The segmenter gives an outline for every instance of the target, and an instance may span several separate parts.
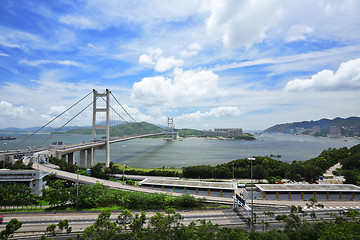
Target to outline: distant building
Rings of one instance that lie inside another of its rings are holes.
[[[302,200],[307,201],[311,198],[318,200],[334,200],[338,201],[340,200],[347,201],[360,200],[360,187],[350,184],[255,184],[255,187],[253,195],[254,199],[275,200],[295,200],[297,201]],[[242,192],[247,199],[251,198],[251,189],[249,192],[246,189]]]
[[[296,127],[295,130],[296,134],[301,134],[306,130],[304,128],[300,127]]]
[[[45,188],[46,183],[47,182],[42,179],[48,174],[46,174],[42,171],[36,170],[15,170],[1,169],[0,172],[0,185],[3,184],[14,184],[12,183],[23,184],[29,186],[32,190],[34,194],[39,195],[41,195],[41,191]]]
[[[329,135],[327,136],[334,138],[341,137],[341,132],[339,127],[335,126],[331,126],[329,129]]]
[[[317,126],[314,126],[312,130],[312,134],[320,134],[321,130],[320,126],[316,125]]]
[[[231,138],[235,138],[243,135],[243,131],[242,128],[215,128],[212,132],[211,128],[210,130],[203,130],[203,135],[209,137],[220,137]]]
[[[173,192],[190,194],[195,195],[199,195],[221,197],[229,197],[227,198],[234,197],[237,186],[235,182],[216,182],[194,181],[172,180],[167,179],[155,178],[146,178],[138,184],[143,188]]]

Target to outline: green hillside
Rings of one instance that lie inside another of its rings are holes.
[[[322,132],[327,133],[328,133],[328,131],[331,126],[335,126],[346,129],[352,130],[355,132],[360,124],[360,117],[339,118],[339,117],[332,120],[328,119],[323,119],[316,121],[306,121],[289,123],[279,124],[273,126],[263,131],[266,132],[276,132],[287,133],[292,129],[298,128],[311,129],[315,126],[319,126]]]
[[[155,125],[145,122],[139,122],[141,123],[120,124],[113,126],[110,127],[110,136],[113,137],[117,136],[134,135],[153,133],[163,131],[164,129]],[[93,129],[90,128],[86,129],[75,129],[67,131],[64,133],[71,134],[92,134],[92,130]],[[97,135],[105,134],[105,130],[97,130]]]
[[[183,128],[185,129],[179,129],[177,130],[179,134],[179,136],[183,137],[190,136],[202,136],[203,134],[203,132],[199,130],[191,129]]]

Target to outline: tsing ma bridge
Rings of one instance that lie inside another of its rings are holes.
[[[140,138],[162,135],[168,135],[170,140],[178,137],[177,132],[174,132],[174,125],[173,118],[168,118],[167,123],[167,128],[162,131],[147,133],[141,130],[139,134],[129,136],[111,137],[110,128],[110,109],[124,122],[128,124],[134,128],[134,124],[130,124],[115,108],[122,109],[133,122],[137,128],[143,128],[126,110],[115,97],[108,88],[104,93],[100,93],[93,89],[93,91],[88,94],[56,117],[33,133],[16,145],[10,150],[0,152],[0,160],[10,161],[12,159],[16,159],[20,156],[32,154],[37,155],[47,154],[50,155],[67,160],[69,163],[74,164],[74,153],[80,152],[80,167],[90,167],[94,166],[96,162],[95,155],[96,150],[106,150],[106,166],[109,166],[110,162],[110,144]],[[89,142],[82,142],[77,144],[67,145],[58,145],[47,147],[41,147],[52,135],[52,134],[36,147],[32,149],[17,149],[16,147],[27,140],[71,109],[91,94],[93,94],[93,101],[84,108],[55,132],[56,134],[64,127],[87,108],[92,105],[92,140]],[[97,131],[105,132],[105,136],[100,139],[97,139]],[[110,96],[112,96],[116,103],[115,107],[110,105]],[[99,122],[99,114],[103,117],[105,116],[105,121]]]

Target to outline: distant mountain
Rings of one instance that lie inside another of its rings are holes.
[[[153,124],[152,124],[145,122],[140,122],[138,123],[120,124],[113,126],[110,127],[110,136],[114,137],[115,136],[136,135],[142,134],[159,132],[164,130],[164,129]],[[65,133],[70,134],[92,134],[92,127],[88,127],[90,128],[78,129],[73,129],[65,132]],[[105,135],[105,130],[97,130],[97,134],[100,135]]]
[[[290,129],[302,128],[307,129],[311,129],[315,126],[319,126],[321,130],[329,131],[327,130],[332,126],[336,126],[340,128],[353,129],[357,129],[360,124],[360,117],[358,117],[340,118],[338,117],[332,120],[328,119],[323,119],[316,121],[311,121],[295,122],[291,123],[279,124],[273,126],[263,131],[266,132],[273,132],[288,133],[292,130]]]
[[[182,137],[189,136],[203,136],[203,131],[193,129],[189,129],[185,128],[183,129],[176,129],[176,131],[180,134],[178,135]]]
[[[0,132],[30,132],[32,133],[36,131],[42,127],[39,126],[34,126],[36,127],[22,128],[18,128],[12,127],[8,128],[0,129]],[[91,126],[64,126],[60,131],[59,129],[59,133],[63,133],[69,131],[69,130],[82,129],[88,129],[93,127]],[[58,130],[60,127],[61,126],[57,127],[45,127],[38,132],[42,132],[40,133],[48,132],[53,132],[58,131]],[[122,121],[110,121],[110,125],[116,125],[123,124],[126,122]],[[96,123],[100,125],[105,125],[106,123],[104,120],[103,122]]]
[[[16,128],[12,127],[8,128],[0,129],[0,132],[30,132],[32,133],[36,131],[42,127],[38,126],[37,127],[21,128]],[[73,129],[77,129],[88,128],[88,126],[66,126],[59,131],[60,132],[64,132]],[[46,127],[42,129],[38,132],[54,132],[58,130],[60,128],[58,127]]]

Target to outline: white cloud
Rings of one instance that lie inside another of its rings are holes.
[[[160,57],[157,61],[155,66],[155,70],[158,72],[164,72],[175,67],[181,67],[184,63],[185,62],[181,59],[176,59],[175,57],[171,56],[166,58],[164,57]]]
[[[49,121],[53,119],[55,117],[64,112],[67,108],[68,107],[62,106],[52,106],[51,105],[50,110],[47,114],[41,114],[40,116],[47,121]],[[69,115],[69,113],[67,112],[62,116],[64,116],[68,117]]]
[[[202,70],[198,71],[189,70],[184,72],[182,69],[174,69],[173,79],[167,78],[160,76],[144,78],[139,82],[134,83],[132,93],[132,98],[137,101],[147,106],[168,103],[175,104],[183,101],[190,102],[200,98],[203,100],[208,97],[213,97],[219,94],[219,90],[217,86],[218,75],[215,74],[211,71]]]
[[[256,43],[261,43],[266,37],[267,30],[280,20],[282,13],[282,9],[276,1],[266,0],[268,1],[240,1],[236,0],[222,1],[210,1],[205,2],[203,9],[211,12],[211,14],[207,21],[207,29],[209,34],[221,36],[223,44],[227,47],[233,48],[244,47],[249,47]]]
[[[83,29],[96,29],[101,30],[111,25],[117,25],[123,22],[131,22],[145,24],[150,24],[154,21],[175,21],[179,19],[185,19],[190,15],[196,13],[200,4],[200,0],[184,1],[169,0],[167,1],[142,1],[122,0],[124,1],[110,0],[105,1],[99,0],[88,0],[84,6],[76,13],[72,15],[67,15],[59,17],[59,21],[65,24],[71,25]],[[74,4],[74,8],[79,6]]]
[[[40,47],[40,45],[45,43],[37,36],[33,34],[23,31],[15,30],[13,29],[0,26],[0,44],[7,47],[14,48],[18,48],[23,49],[24,47],[24,43],[26,43],[25,46],[28,47]]]
[[[20,63],[32,66],[38,66],[44,64],[52,64],[65,65],[70,66],[83,67],[85,66],[81,63],[75,61],[67,60],[39,60],[35,61],[21,60]]]
[[[139,58],[138,62],[143,65],[148,66],[150,67],[155,66],[155,61],[156,61],[160,58],[162,54],[162,50],[158,48],[150,48],[147,50],[147,54],[142,54]]]
[[[314,75],[309,79],[296,79],[288,82],[285,88],[286,91],[304,91],[308,90],[317,91],[330,91],[353,90],[360,90],[360,58],[358,58],[341,64],[336,73],[331,70],[326,69]]]
[[[151,66],[155,65],[154,61],[152,59],[149,55],[145,54],[142,54],[139,58],[139,64],[150,66]]]
[[[0,56],[9,56],[9,55],[4,53],[0,53]]]
[[[190,44],[187,49],[182,51],[181,54],[182,57],[189,57],[196,56],[202,48],[201,45],[196,42],[195,42],[191,44]]]
[[[313,32],[313,28],[310,27],[305,25],[293,25],[288,32],[287,36],[286,37],[286,41],[291,42],[289,41],[305,40],[306,38],[305,34],[308,34]]]
[[[82,29],[86,29],[88,28],[93,29],[98,28],[102,28],[100,23],[94,20],[87,17],[81,16],[74,16],[69,15],[65,16],[62,16],[59,18],[59,22],[77,27]]]
[[[88,46],[92,48],[96,49],[96,48],[93,44],[89,43],[88,42]]]
[[[217,107],[210,110],[211,111],[201,113],[200,111],[188,114],[184,114],[180,116],[176,117],[176,120],[185,120],[187,121],[192,120],[197,120],[201,118],[208,117],[213,117],[217,118],[224,117],[229,117],[238,116],[242,114],[241,110],[237,107],[228,106],[225,106],[221,107]]]
[[[34,110],[23,106],[15,106],[12,104],[6,101],[0,101],[0,107],[1,117],[9,117],[13,119],[14,118],[18,118],[24,117],[27,112],[31,112]]]
[[[22,120],[27,126],[28,122],[33,122],[34,114],[34,109],[27,107],[23,105],[16,106],[6,101],[0,101],[0,122],[1,126],[9,127],[12,126],[14,127],[18,125],[10,125],[18,121],[18,119],[22,119]]]

